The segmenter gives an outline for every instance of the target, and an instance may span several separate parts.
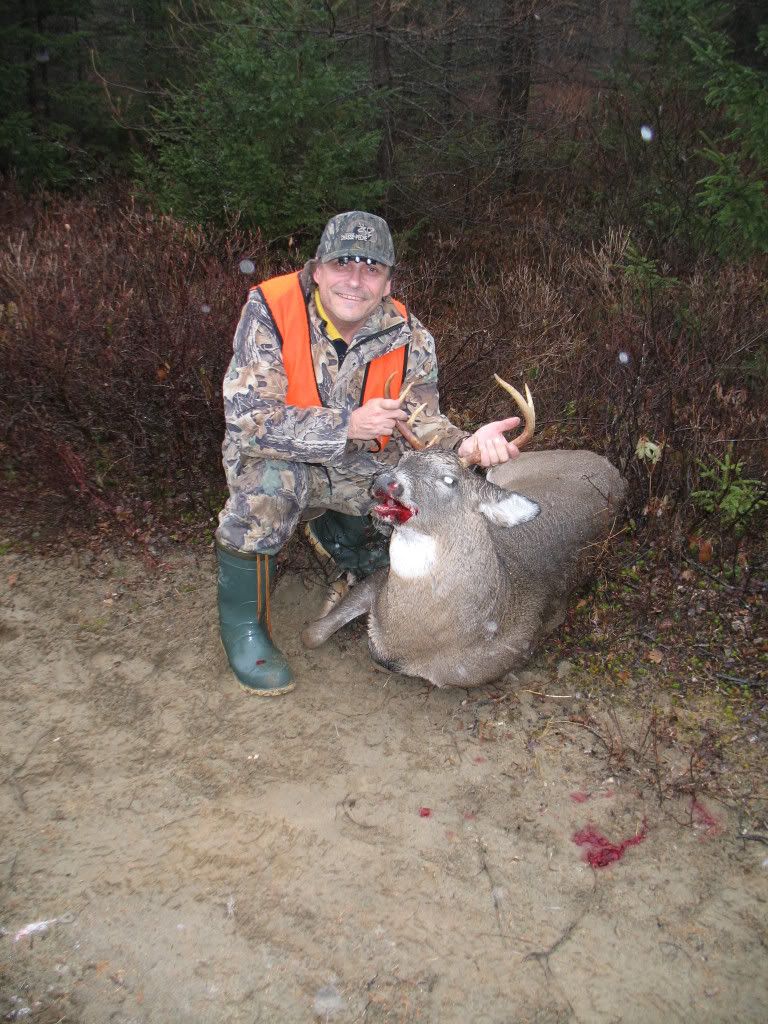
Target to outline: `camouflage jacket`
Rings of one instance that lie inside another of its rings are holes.
[[[359,404],[366,364],[382,353],[409,345],[405,383],[414,382],[404,406],[407,412],[426,402],[415,429],[426,442],[436,435],[439,446],[454,449],[466,435],[439,412],[435,347],[433,337],[414,316],[407,323],[387,298],[353,339],[341,366],[311,296],[309,302],[312,355],[318,389],[324,404],[323,408],[303,408],[286,404],[287,381],[280,346],[269,312],[260,296],[253,292],[243,309],[234,339],[234,353],[223,384],[226,431],[223,450],[226,473],[237,473],[242,459],[261,458],[326,465],[356,475],[370,475],[399,460],[399,438],[393,439],[375,457],[367,452],[373,442],[347,439],[349,414]],[[301,273],[301,285],[310,297],[313,290],[310,261]]]

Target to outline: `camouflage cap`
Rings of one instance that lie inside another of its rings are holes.
[[[386,221],[373,214],[360,211],[349,211],[335,216],[327,223],[320,240],[315,257],[323,263],[344,256],[358,256],[372,259],[391,268],[395,262],[395,253],[392,237]]]

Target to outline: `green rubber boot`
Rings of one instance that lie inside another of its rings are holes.
[[[218,567],[218,602],[221,639],[231,667],[241,686],[247,693],[262,696],[274,696],[290,692],[295,686],[290,668],[284,656],[271,641],[270,597],[270,578],[273,573],[275,557],[266,555],[236,554],[216,544]]]
[[[347,515],[328,509],[323,515],[310,521],[306,526],[320,547],[336,564],[340,569],[354,572],[359,578],[369,575],[376,569],[389,564],[388,539],[376,530],[369,517]]]

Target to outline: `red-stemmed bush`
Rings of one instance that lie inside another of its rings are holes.
[[[127,194],[111,193],[88,199],[41,196],[27,202],[10,192],[0,213],[7,241],[0,259],[0,407],[4,502],[52,524],[115,521],[137,535],[152,522],[188,536],[205,534],[225,493],[219,457],[223,426],[220,383],[230,355],[232,334],[249,284],[291,267],[285,258],[271,256],[259,236],[189,227],[137,207]],[[397,271],[396,289],[437,337],[443,408],[467,427],[508,414],[509,399],[493,384],[493,371],[515,383],[528,382],[536,398],[539,446],[589,447],[609,454],[631,481],[631,511],[638,522],[689,527],[697,515],[688,498],[701,482],[701,468],[731,452],[756,479],[765,471],[768,369],[764,340],[768,326],[764,266],[757,261],[737,267],[705,261],[673,276],[637,252],[627,229],[615,229],[594,243],[575,238],[560,214],[530,205],[520,214],[490,211],[486,232],[469,237],[426,235]],[[642,437],[658,448],[658,461],[636,455]],[[244,257],[256,264],[253,276],[244,276],[238,267]]]

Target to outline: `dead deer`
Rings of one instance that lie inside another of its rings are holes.
[[[371,515],[393,527],[390,543],[390,565],[359,582],[332,610],[306,627],[302,638],[306,647],[316,648],[347,622],[368,613],[369,649],[374,660],[391,670],[425,679],[439,687],[471,687],[495,680],[526,663],[542,640],[564,620],[568,596],[584,573],[588,549],[608,536],[625,497],[625,481],[606,459],[591,452],[558,450],[524,454],[489,471],[485,477],[469,468],[475,459],[461,460],[452,452],[425,447],[407,424],[402,432],[419,450],[404,453],[396,470],[378,475],[371,489],[377,501]],[[497,377],[519,405],[526,429],[515,441],[519,447],[529,441],[535,429],[535,410],[528,388],[525,398]]]

